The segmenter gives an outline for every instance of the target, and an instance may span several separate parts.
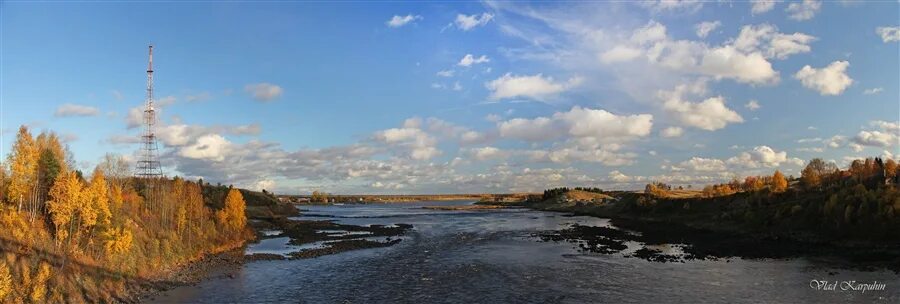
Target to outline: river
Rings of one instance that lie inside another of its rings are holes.
[[[611,255],[579,251],[576,244],[564,242],[544,242],[531,235],[539,232],[566,228],[575,223],[596,226],[610,226],[608,219],[522,209],[462,211],[423,210],[423,206],[472,204],[458,201],[328,206],[305,206],[303,219],[334,220],[340,223],[358,225],[407,223],[413,226],[400,243],[391,247],[352,251],[310,259],[248,262],[234,276],[217,276],[193,286],[184,286],[159,294],[150,302],[227,303],[600,303],[762,303],[900,302],[900,275],[890,271],[863,271],[835,268],[830,262],[801,260],[747,260],[687,261],[683,263],[659,263],[624,256],[626,252]],[[842,289],[845,281],[885,284],[884,290],[862,292]],[[818,290],[810,286],[813,280],[837,282],[836,290]]]

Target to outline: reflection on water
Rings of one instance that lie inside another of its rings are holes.
[[[407,223],[414,226],[399,244],[391,247],[353,251],[311,259],[280,261],[259,261],[246,264],[234,278],[215,278],[194,286],[179,287],[153,300],[162,303],[180,302],[203,303],[241,302],[316,303],[583,303],[605,302],[628,303],[665,302],[695,303],[700,302],[735,303],[863,302],[880,301],[892,303],[900,301],[900,279],[897,274],[882,271],[864,272],[833,268],[827,263],[802,260],[768,260],[688,261],[684,263],[657,263],[623,256],[642,246],[638,243],[625,243],[629,248],[620,254],[606,255],[579,251],[573,243],[540,242],[530,235],[543,231],[563,229],[573,224],[609,227],[609,220],[519,209],[448,211],[422,209],[421,206],[472,204],[469,202],[422,202],[416,203],[328,206],[309,206],[304,219],[327,220],[356,225]],[[867,292],[817,291],[809,287],[810,280],[865,281],[886,284],[885,291]],[[681,249],[676,245],[659,245],[651,248],[677,255]],[[272,242],[255,246],[285,246],[284,238],[272,238]]]

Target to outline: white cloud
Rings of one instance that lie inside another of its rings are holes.
[[[785,151],[778,152],[767,146],[756,146],[753,150],[742,153],[734,157],[729,158],[726,162],[730,165],[733,165],[748,168],[760,168],[764,167],[771,168],[780,166],[783,163],[791,164],[799,166],[803,164],[803,161],[797,158],[788,158]]]
[[[900,41],[900,27],[877,27],[876,32],[881,38],[885,43],[896,41]]]
[[[502,119],[499,115],[493,114],[487,114],[489,115],[485,116],[485,120],[491,122],[498,122]]]
[[[883,88],[879,87],[875,88],[873,88],[864,90],[863,94],[866,95],[871,95],[881,93],[883,90]]]
[[[785,59],[791,55],[810,52],[812,48],[808,45],[818,39],[813,36],[801,33],[786,34],[778,32],[777,27],[767,24],[761,24],[759,25],[747,25],[742,27],[738,37],[734,40],[733,45],[740,50],[746,52],[754,52],[759,51],[764,53],[767,58]]]
[[[673,11],[695,12],[701,8],[703,4],[703,2],[699,0],[645,0],[639,4],[657,13]]]
[[[752,14],[759,14],[767,12],[773,9],[777,0],[751,0],[752,6],[751,10]]]
[[[717,159],[706,158],[698,157],[692,157],[690,160],[684,161],[678,164],[678,168],[686,168],[692,171],[699,172],[719,172],[724,171],[727,169],[724,161]]]
[[[670,138],[673,137],[678,137],[682,135],[683,133],[683,129],[679,127],[669,127],[660,131],[661,136]]]
[[[558,94],[573,88],[582,83],[583,79],[580,77],[573,77],[565,82],[555,82],[552,77],[545,77],[541,74],[531,75],[532,76],[524,75],[521,76],[508,73],[498,78],[486,83],[486,87],[491,91],[490,99],[496,100],[521,97],[528,98],[540,101],[547,101],[553,98]]]
[[[478,26],[484,26],[494,18],[494,15],[489,13],[482,13],[480,16],[476,14],[470,15],[458,14],[455,20],[455,23],[458,28],[464,31],[468,31]]]
[[[566,112],[558,112],[549,117],[539,117],[532,119],[515,118],[498,124],[499,133],[501,137],[520,139],[530,141],[545,141],[564,136],[607,142],[618,142],[627,141],[646,136],[650,133],[652,125],[652,115],[645,114],[622,116],[613,114],[604,110],[583,108],[577,106]]]
[[[608,179],[614,182],[620,183],[624,183],[631,182],[633,179],[617,170],[614,170],[608,173]]]
[[[818,91],[822,95],[839,95],[854,82],[845,72],[850,63],[846,61],[836,61],[823,68],[819,69],[813,68],[808,65],[805,66],[794,75],[794,78],[800,80],[804,87]]]
[[[738,113],[728,108],[723,97],[719,96],[708,98],[701,102],[691,102],[683,99],[683,95],[692,91],[698,92],[706,89],[703,88],[691,88],[685,85],[678,85],[674,91],[664,92],[660,92],[659,95],[664,101],[662,108],[684,125],[710,131],[717,130],[723,128],[730,123],[742,123],[744,120]]]
[[[697,37],[703,38],[707,37],[710,33],[721,25],[721,21],[706,21],[695,25],[695,29]]]
[[[790,14],[789,18],[798,21],[802,21],[812,19],[815,15],[821,8],[821,1],[813,0],[804,0],[801,2],[797,2],[789,4],[785,11]]]
[[[255,84],[250,84],[245,87],[245,91],[251,94],[253,98],[259,101],[265,102],[273,100],[280,97],[283,93],[283,90],[280,86],[268,83],[259,83]]]
[[[275,188],[276,184],[274,180],[268,179],[265,179],[257,181],[251,189],[258,191],[266,190],[270,192],[271,192],[273,188]]]
[[[673,40],[667,37],[665,25],[652,21],[642,27],[635,29],[626,42],[617,44],[605,51],[600,52],[599,60],[603,63],[610,63],[630,61],[643,57],[650,63],[678,73],[706,75],[719,79],[732,79],[744,83],[763,84],[776,83],[779,78],[778,73],[773,69],[771,64],[757,47],[762,37],[753,37],[753,41],[744,42],[748,38],[740,39],[732,44],[731,40],[720,46],[710,46],[702,42],[686,40]],[[772,55],[787,56],[787,51],[768,47]],[[768,43],[774,36],[772,32],[764,41]],[[753,42],[753,45],[742,46],[748,42]]]
[[[900,146],[900,122],[872,121],[870,124],[880,129],[881,130],[868,130],[860,131],[853,139],[854,144],[861,145],[855,148],[851,146],[854,150],[858,152],[862,150],[862,146],[868,146],[889,148],[895,146]]]
[[[422,20],[423,18],[422,16],[409,14],[405,16],[394,15],[390,20],[386,21],[386,26],[396,28],[401,27],[411,22],[418,20]]]
[[[761,107],[758,102],[759,101],[754,100],[750,100],[749,102],[744,105],[744,107],[752,111],[754,111],[760,108],[762,108]]]
[[[654,21],[650,21],[645,25],[641,28],[635,29],[631,36],[630,40],[635,43],[641,45],[645,45],[651,43],[659,42],[667,39],[667,30],[665,26],[658,22]]]
[[[67,103],[58,107],[55,112],[53,116],[60,117],[87,116],[95,116],[99,114],[99,108],[89,106]]]
[[[231,143],[219,134],[209,134],[199,137],[195,143],[181,148],[178,154],[183,157],[194,159],[200,159],[216,161],[224,161],[226,150],[230,147]]]
[[[442,155],[442,151],[436,148],[437,139],[423,130],[422,120],[418,118],[412,118],[406,120],[401,128],[393,128],[375,132],[372,138],[377,142],[383,143],[389,146],[402,148],[409,157],[415,160],[427,160]],[[437,122],[429,122],[429,124],[442,123],[443,121]]]
[[[476,58],[471,54],[466,54],[458,63],[457,65],[465,67],[469,67],[473,65],[474,64],[478,64],[490,62],[490,59],[485,55],[480,55],[482,56]]]
[[[773,69],[771,63],[766,60],[761,54],[757,52],[746,54],[741,52],[730,46],[713,48],[709,50],[702,56],[701,63],[697,70],[703,74],[713,76],[717,78],[728,78],[733,79],[739,82],[764,84],[777,82],[779,77],[777,72]]]
[[[436,72],[436,75],[442,77],[453,77],[455,73],[453,70],[444,70]]]
[[[474,158],[478,160],[482,161],[490,159],[506,157],[506,153],[498,148],[492,147],[483,147],[481,148],[476,148],[471,150]]]
[[[557,123],[555,120],[545,117],[538,117],[534,119],[515,118],[498,124],[499,133],[503,137],[513,138],[531,141],[539,141],[548,140],[560,136]]]
[[[609,64],[609,63],[624,62],[633,60],[639,57],[643,54],[642,50],[637,48],[621,45],[619,45],[601,54],[600,57],[601,62]]]

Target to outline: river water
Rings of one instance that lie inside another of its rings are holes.
[[[539,232],[567,228],[572,224],[610,226],[606,219],[521,209],[466,211],[423,210],[423,206],[473,204],[459,201],[305,207],[303,219],[334,220],[340,223],[358,225],[407,223],[413,226],[400,243],[391,247],[352,251],[310,259],[248,262],[233,276],[217,276],[194,286],[184,286],[165,292],[150,301],[162,303],[480,303],[743,303],[769,303],[900,302],[900,275],[889,271],[860,271],[837,268],[826,262],[801,259],[773,260],[688,261],[683,263],[659,263],[624,256],[582,252],[572,243],[543,242],[531,235]],[[843,281],[886,284],[883,291],[842,291]],[[838,282],[836,290],[818,290],[811,287],[811,280]]]

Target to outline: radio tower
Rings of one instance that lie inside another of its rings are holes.
[[[149,44],[149,58],[147,72],[146,105],[143,114],[144,128],[142,136],[142,145],[135,175],[140,178],[155,178],[163,176],[158,156],[158,151],[157,140],[154,131],[154,126],[156,122],[155,110],[153,104],[153,80],[152,57],[152,50],[153,46]]]

